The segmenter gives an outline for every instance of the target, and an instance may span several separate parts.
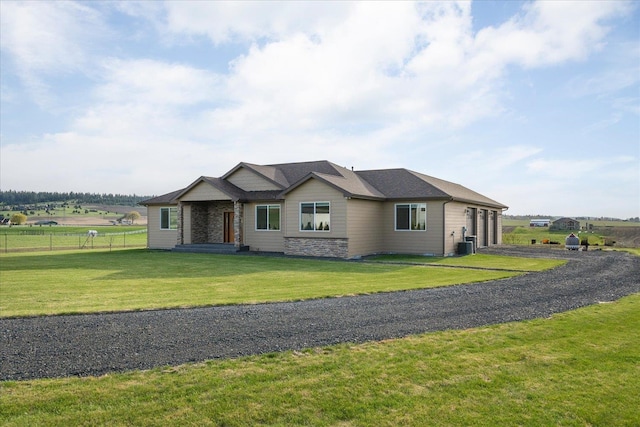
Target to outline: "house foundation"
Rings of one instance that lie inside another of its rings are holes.
[[[348,239],[344,238],[310,238],[284,237],[284,253],[287,255],[325,257],[348,258]]]

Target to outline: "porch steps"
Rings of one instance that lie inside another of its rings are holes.
[[[241,252],[245,252],[249,250],[249,246],[242,246],[238,248],[233,243],[206,243],[202,244],[195,244],[177,245],[171,250],[176,252],[199,253],[226,254],[233,254]]]

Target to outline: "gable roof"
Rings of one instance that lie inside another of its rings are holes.
[[[178,199],[187,193],[200,183],[205,182],[228,196],[231,200],[236,201],[241,200],[243,197],[245,192],[231,183],[221,178],[201,176],[192,183],[177,194],[174,199],[177,201]]]
[[[241,162],[220,178],[225,180],[238,170],[244,168],[248,169],[270,182],[283,189],[288,187],[289,183],[281,170],[274,166],[268,165],[258,165],[249,163]]]
[[[249,163],[241,162],[220,178],[226,179],[238,170],[244,168],[250,170],[265,179],[275,184],[284,190],[297,182],[306,176],[313,172],[321,173],[338,176],[342,176],[335,168],[341,168],[326,160],[318,161],[290,163],[267,165],[260,165]]]
[[[322,162],[324,166],[330,166],[324,169],[330,171],[330,173],[315,171],[309,172],[288,188],[282,192],[283,196],[311,179],[316,179],[343,193],[344,197],[352,197],[383,200],[386,198],[385,195],[353,171],[343,167],[341,167],[329,162]]]
[[[402,168],[358,171],[353,171],[325,160],[319,161],[265,165],[260,165],[241,162],[220,178],[202,176],[186,188],[142,202],[141,204],[177,203],[180,198],[201,182],[205,182],[227,195],[234,201],[257,201],[282,199],[287,194],[311,179],[316,179],[337,190],[347,197],[375,200],[451,200],[479,204],[501,209],[507,208],[507,206],[461,185]],[[246,191],[229,182],[227,178],[241,168],[245,168],[273,183],[282,190],[254,191]]]
[[[553,223],[558,223],[569,222],[571,221],[575,223],[579,223],[581,221],[572,218],[566,217],[562,217],[553,221]]]

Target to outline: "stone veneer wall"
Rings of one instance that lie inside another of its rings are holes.
[[[234,211],[234,207],[232,202],[217,202],[215,203],[209,204],[208,215],[208,242],[213,243],[219,243],[224,241],[224,212]]]
[[[218,243],[223,242],[224,212],[233,211],[234,207],[232,202],[216,202],[214,203],[192,203],[191,208],[192,234],[192,243],[196,244],[205,243]]]
[[[348,239],[344,238],[308,238],[286,237],[284,240],[284,252],[286,255],[307,256],[346,258],[348,257]]]
[[[191,229],[192,233],[191,240],[193,244],[207,243],[207,205],[203,203],[192,203],[191,206]]]

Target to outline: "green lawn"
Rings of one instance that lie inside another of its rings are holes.
[[[528,258],[481,254],[477,254],[472,256],[458,257],[428,257],[416,255],[380,255],[367,258],[368,261],[374,262],[397,263],[407,263],[437,265],[493,269],[519,271],[540,271],[557,267],[567,262],[562,260],[535,258]]]
[[[0,317],[149,309],[157,308],[285,301],[444,286],[510,277],[520,273],[504,270],[491,270],[415,265],[400,265],[285,258],[281,257],[192,254],[135,249],[111,251],[76,251],[6,254],[0,255]],[[509,270],[530,269],[530,260],[525,258],[510,258]],[[477,266],[473,256],[458,259],[459,265]],[[491,264],[491,255],[483,262]]]
[[[638,399],[640,392],[640,341],[637,334],[640,329],[640,295],[635,294],[613,303],[597,305],[543,319],[458,331],[448,331],[360,345],[344,345],[281,353],[88,378],[71,378],[0,383],[0,424],[7,426],[92,426],[96,425],[195,426],[311,425],[316,426],[516,426],[640,426]]]

